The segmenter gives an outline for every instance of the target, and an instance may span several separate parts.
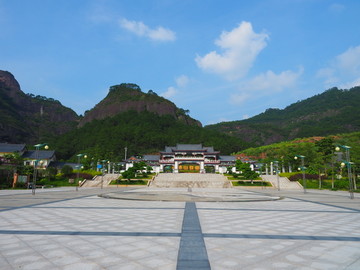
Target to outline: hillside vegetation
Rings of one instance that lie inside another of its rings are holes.
[[[360,168],[360,132],[359,132],[328,136],[326,137],[313,137],[289,141],[258,147],[249,148],[235,154],[245,154],[266,163],[273,161],[278,161],[287,168],[290,165],[296,168],[300,165],[299,160],[297,161],[293,158],[297,155],[301,155],[305,156],[304,161],[306,167],[316,174],[320,170],[324,171],[329,170],[331,166],[336,165],[338,169],[341,162],[346,159],[344,151],[338,152],[334,151],[337,145],[346,145],[351,147],[350,154],[353,169],[357,172]]]
[[[262,113],[249,119],[245,120],[229,122],[223,122],[218,124],[206,126],[206,129],[219,131],[242,139],[254,145],[265,145],[277,142],[291,140],[297,138],[316,136],[324,136],[341,133],[360,131],[360,87],[355,87],[349,90],[340,90],[336,88],[329,89],[323,93],[293,104],[283,109],[269,109]]]
[[[190,126],[179,120],[174,119],[171,115],[165,115],[161,116],[155,113],[146,111],[140,112],[132,111],[128,111],[112,117],[108,117],[101,120],[94,120],[80,128],[76,129],[49,142],[52,148],[57,149],[57,156],[61,159],[68,159],[79,153],[86,153],[90,157],[97,159],[120,160],[124,158],[124,147],[128,148],[128,157],[131,155],[140,155],[150,153],[157,153],[163,150],[165,146],[175,145],[178,143],[201,143],[205,146],[212,146],[223,154],[228,154],[239,151],[250,146],[241,140],[216,131],[210,131],[198,126]]]

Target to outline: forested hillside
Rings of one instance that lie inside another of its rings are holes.
[[[283,109],[269,109],[262,113],[256,116],[246,120],[229,122],[223,122],[218,124],[206,126],[207,129],[220,131],[225,133],[245,140],[255,145],[264,145],[296,138],[316,136],[323,136],[340,133],[360,131],[360,87],[355,87],[349,90],[340,90],[336,88],[329,89],[323,93],[293,104]]]
[[[76,154],[85,152],[96,159],[103,159],[120,160],[124,158],[124,147],[128,148],[128,156],[160,152],[166,146],[182,143],[201,143],[206,146],[212,146],[223,154],[228,154],[240,151],[251,146],[266,145],[274,142],[287,141],[296,138],[345,133],[360,130],[360,87],[356,87],[349,90],[330,89],[321,94],[291,105],[282,110],[278,109],[269,109],[263,113],[246,120],[220,123],[202,128],[201,123],[189,116],[189,111],[179,108],[173,103],[150,90],[146,93],[142,92],[138,85],[126,83],[110,87],[108,95],[93,108],[86,112],[81,120],[73,110],[63,106],[60,102],[50,98],[23,93],[19,84],[11,73],[0,70],[0,142],[33,144],[47,141],[56,150],[58,159],[65,159],[73,158]]]
[[[295,165],[295,170],[301,164],[294,159],[295,155],[301,155],[305,156],[304,161],[306,167],[315,171],[319,169],[331,169],[332,164],[336,163],[338,168],[341,161],[346,159],[344,151],[340,152],[336,152],[335,147],[338,145],[345,145],[350,146],[350,154],[353,170],[354,168],[357,173],[360,168],[360,132],[332,135],[324,137],[312,137],[287,141],[269,145],[257,147],[249,148],[237,153],[238,154],[245,154],[261,161],[267,163],[277,160],[282,165],[286,166],[291,165]]]
[[[117,160],[121,161],[124,157],[124,148],[127,147],[128,151],[128,157],[131,155],[138,155],[150,153],[157,153],[163,150],[165,146],[175,145],[178,143],[201,143],[205,146],[212,146],[223,154],[228,154],[239,151],[248,147],[248,144],[237,138],[215,131],[210,131],[198,126],[190,126],[179,120],[174,119],[172,115],[165,115],[161,116],[155,113],[146,111],[140,112],[132,111],[128,111],[100,120],[94,120],[77,129],[50,141],[51,148],[57,149],[57,157],[61,159],[68,159],[79,153],[85,153],[96,160],[100,159]]]
[[[32,144],[47,140],[52,137],[66,132],[75,128],[78,123],[78,116],[74,111],[62,105],[59,101],[41,96],[37,96],[30,94],[25,94],[20,88],[19,84],[11,73],[0,70],[0,142],[17,143],[27,143]]]

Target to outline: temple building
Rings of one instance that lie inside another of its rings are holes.
[[[153,167],[154,171],[161,172],[171,172],[175,173],[186,172],[211,173],[224,173],[227,171],[227,167],[235,165],[236,157],[234,156],[222,156],[219,151],[215,151],[213,147],[205,147],[201,144],[178,144],[175,146],[166,146],[164,151],[160,152],[160,155],[144,155],[142,159],[144,161],[149,165]]]

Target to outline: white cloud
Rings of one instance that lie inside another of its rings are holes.
[[[153,40],[164,41],[174,41],[176,38],[176,36],[174,32],[168,29],[161,27],[159,27],[155,29],[150,29],[148,32],[148,37]]]
[[[157,41],[174,41],[176,38],[176,34],[172,31],[163,27],[160,26],[154,29],[149,28],[149,27],[142,22],[140,21],[131,21],[124,18],[119,21],[121,27],[133,33],[138,36],[142,37],[146,37],[152,40]]]
[[[331,68],[323,68],[319,70],[318,69],[316,76],[316,77],[325,79],[324,80],[324,84],[328,87],[335,86],[339,79],[336,77],[335,73],[335,69]]]
[[[235,105],[239,105],[244,103],[246,101],[251,98],[251,95],[247,93],[243,92],[242,92],[235,94],[231,95],[230,103]]]
[[[177,76],[176,80],[175,80],[178,87],[184,87],[189,83],[189,79],[186,75],[182,75],[178,77]]]
[[[278,74],[276,74],[271,70],[261,74],[248,81],[243,84],[241,88],[247,91],[256,91],[279,92],[285,89],[294,86],[297,80],[303,72],[302,66],[297,72],[291,71],[290,70],[284,71]]]
[[[167,91],[159,95],[163,96],[163,97],[168,99],[176,95],[178,91],[175,87],[169,86],[171,87],[168,87]]]
[[[252,66],[257,56],[266,46],[266,40],[268,39],[268,35],[264,33],[257,34],[253,31],[251,23],[247,22],[242,22],[238,27],[229,32],[224,31],[220,36],[220,38],[215,41],[215,44],[221,48],[222,52],[220,53],[213,51],[202,57],[198,55],[195,60],[199,68],[209,72],[221,75],[230,80],[233,80],[244,77]]]
[[[358,78],[353,81],[342,84],[339,85],[339,88],[344,89],[349,89],[356,86],[360,86],[360,77]]]
[[[190,80],[186,75],[182,75],[176,78],[175,77],[176,87],[172,86],[168,87],[167,91],[161,94],[160,95],[168,99],[173,97],[179,93],[179,88],[183,88],[186,87]]]
[[[347,50],[334,58],[327,67],[318,70],[317,75],[318,78],[322,78],[324,84],[326,88],[337,86],[343,88],[349,88],[360,85],[360,46],[355,47],[351,47]]]
[[[343,53],[337,56],[336,59],[338,66],[339,69],[359,75],[360,71],[360,46],[358,46],[354,48],[352,47]]]
[[[254,97],[260,97],[267,96],[272,94],[281,92],[286,89],[291,88],[295,86],[297,81],[303,72],[303,68],[301,66],[297,72],[288,70],[277,74],[272,71],[268,71],[257,76],[249,80],[245,81],[239,85],[239,91],[231,96],[230,103],[237,105],[243,104],[246,101]]]

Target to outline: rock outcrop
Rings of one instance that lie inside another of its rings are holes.
[[[0,142],[19,143],[37,143],[51,137],[65,133],[75,128],[78,122],[78,115],[72,110],[62,105],[59,101],[41,96],[37,96],[30,94],[25,94],[21,89],[19,84],[15,78],[10,72],[4,71],[0,71]]]
[[[85,117],[81,120],[80,125],[81,126],[96,119],[99,120],[109,117],[111,117],[123,112],[132,111],[140,112],[147,111],[157,114],[161,116],[165,115],[169,115],[186,124],[191,125],[201,126],[200,122],[188,116],[187,111],[179,108],[172,102],[164,98],[159,96],[151,90],[147,93],[142,92],[139,86],[135,84],[119,84],[111,87],[107,96],[91,110],[85,113]]]

